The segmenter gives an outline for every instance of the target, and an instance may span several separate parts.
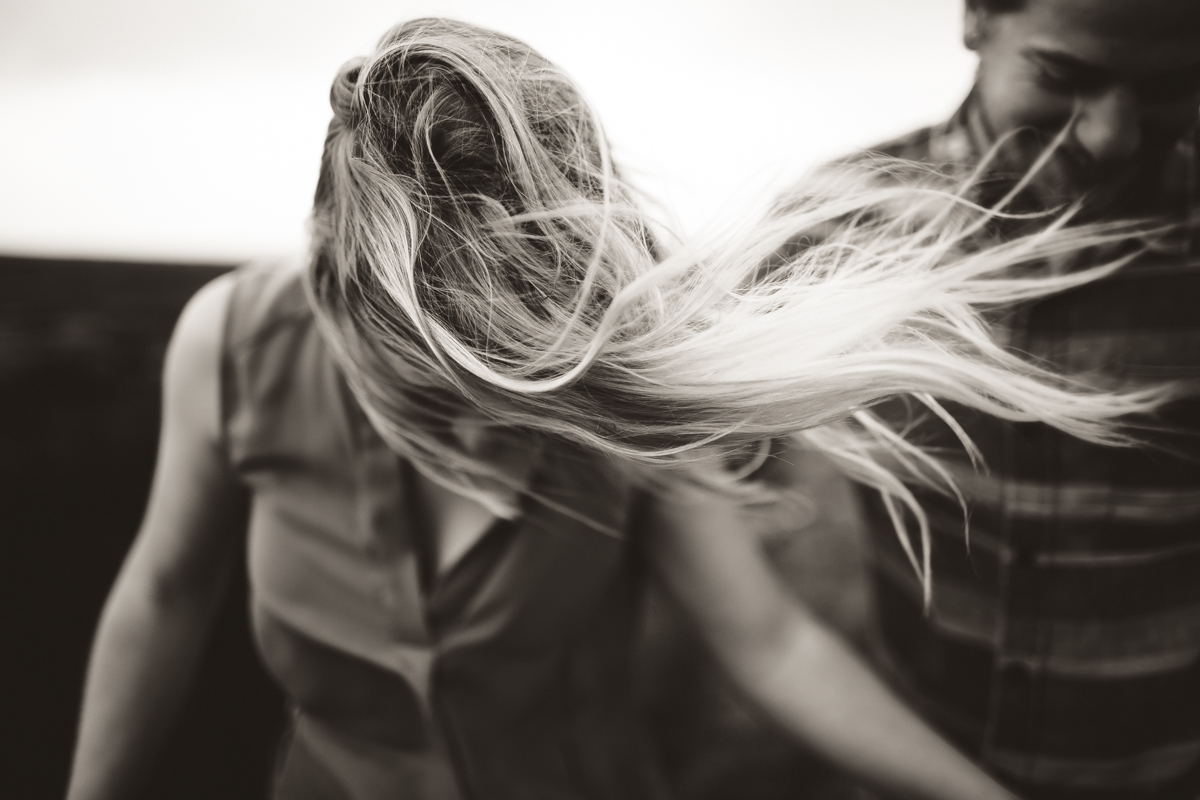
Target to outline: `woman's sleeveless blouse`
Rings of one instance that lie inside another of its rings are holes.
[[[297,270],[246,270],[236,276],[226,324],[222,384],[225,444],[232,467],[252,492],[248,548],[253,622],[260,655],[296,706],[296,726],[276,786],[277,798],[548,800],[584,798],[635,800],[662,796],[631,698],[629,668],[636,579],[624,531],[634,492],[603,460],[565,447],[548,449],[536,467],[518,519],[500,520],[445,574],[435,577],[408,488],[412,468],[387,449],[353,399],[318,332]]]

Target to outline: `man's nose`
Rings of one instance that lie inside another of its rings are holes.
[[[1080,99],[1074,131],[1075,140],[1099,163],[1119,161],[1132,157],[1141,145],[1142,133],[1137,98],[1126,88],[1118,86],[1096,95]]]

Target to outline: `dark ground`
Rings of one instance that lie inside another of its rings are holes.
[[[4,797],[30,799],[63,797],[90,640],[104,599],[137,528],[148,489],[157,437],[161,363],[177,313],[195,290],[228,267],[0,258],[0,575],[1,773]],[[652,601],[644,663],[649,707],[660,734],[662,754],[684,800],[826,800],[854,797],[822,763],[797,749],[739,699],[667,602]],[[284,700],[260,667],[248,636],[244,576],[224,607],[188,707],[145,796],[145,800],[265,799],[274,749],[284,721]],[[822,616],[852,636],[859,635],[867,601],[859,559],[858,519],[845,482],[820,461],[805,464],[811,495],[822,503],[802,529],[772,538],[768,550],[787,583]]]

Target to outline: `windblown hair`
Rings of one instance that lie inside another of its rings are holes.
[[[814,176],[770,212],[712,242],[663,253],[635,194],[614,169],[600,124],[578,90],[560,70],[517,40],[461,23],[427,18],[400,25],[384,36],[373,56],[346,64],[331,89],[334,118],[329,127],[313,216],[314,249],[308,283],[317,317],[363,408],[387,443],[432,478],[469,491],[501,476],[465,452],[449,433],[455,419],[483,417],[533,442],[561,438],[640,466],[679,468],[693,480],[703,464],[743,462],[773,436],[796,435],[833,457],[849,474],[912,507],[924,531],[924,519],[901,477],[953,484],[937,462],[869,412],[872,403],[910,394],[957,430],[937,400],[949,400],[1008,420],[1038,420],[1092,441],[1121,442],[1115,419],[1151,408],[1167,390],[1102,391],[1014,356],[996,342],[985,311],[1079,285],[1116,270],[1128,255],[1082,272],[1049,268],[1082,248],[1111,245],[1130,231],[1054,222],[1013,241],[986,244],[985,226],[999,211],[980,208],[931,175],[924,185],[880,179],[879,168],[839,166]]]

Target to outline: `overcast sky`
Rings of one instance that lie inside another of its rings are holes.
[[[821,160],[943,118],[953,110],[970,84],[974,60],[960,47],[961,0],[456,0],[452,1],[310,0],[0,0],[0,253],[227,261],[299,250],[327,119],[328,83],[341,62],[366,50],[393,22],[434,13],[487,25],[523,39],[568,70],[598,107],[622,164],[691,232]]]

